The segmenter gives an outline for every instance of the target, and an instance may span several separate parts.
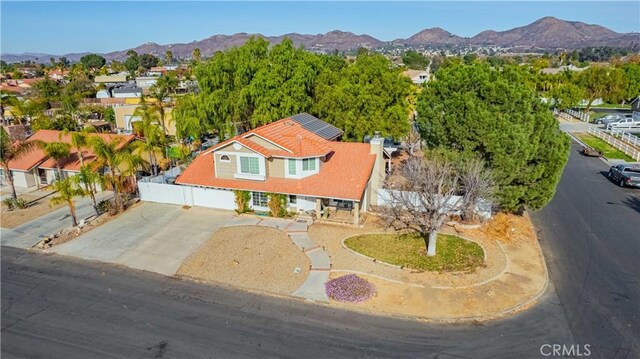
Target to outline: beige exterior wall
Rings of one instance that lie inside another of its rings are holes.
[[[272,150],[282,150],[281,148],[268,141],[265,140],[255,135],[250,136],[246,138],[258,144],[263,147]]]
[[[228,155],[230,160],[229,162],[223,162],[220,160],[221,154],[215,153],[215,157],[216,171],[217,178],[228,179],[233,179],[236,172],[237,174],[237,163],[236,156],[232,155]]]
[[[114,110],[117,128],[126,129],[126,123],[125,118],[128,116],[133,116],[134,112],[138,107],[138,105],[126,105],[122,106],[118,106],[114,107]],[[167,133],[170,135],[175,135],[176,132],[175,125],[172,120],[172,108],[165,108],[165,125],[167,129]]]
[[[286,164],[286,160],[282,158],[272,158],[267,161],[267,175],[271,177],[275,177],[284,178],[285,176]]]
[[[257,152],[243,146],[238,150],[233,147],[234,143],[230,143],[220,148],[215,150],[215,152],[235,152],[242,153],[257,154]]]

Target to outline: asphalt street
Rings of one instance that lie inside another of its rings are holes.
[[[461,325],[428,323],[397,318],[370,316],[288,298],[275,298],[228,288],[201,284],[111,265],[73,259],[56,255],[46,255],[3,246],[2,258],[2,358],[296,358],[538,358],[541,346],[547,343],[572,342],[572,337],[564,322],[562,310],[551,288],[540,305],[506,320]]]
[[[599,159],[582,156],[578,153],[580,146],[573,144],[570,158],[554,198],[546,208],[532,215],[547,262],[551,279],[555,286],[570,328],[578,344],[590,344],[600,358],[640,358],[640,190],[615,186],[606,176],[609,167]]]

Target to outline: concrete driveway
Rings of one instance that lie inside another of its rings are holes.
[[[65,206],[11,229],[5,228],[0,228],[0,245],[28,249],[34,246],[46,236],[50,236],[65,228],[71,227],[71,221],[68,207]],[[96,214],[90,197],[76,199],[76,214],[78,221],[89,217]],[[98,201],[109,198],[114,195],[110,192],[106,191],[95,194]]]
[[[51,248],[50,252],[87,259],[119,264],[138,269],[169,275],[175,274],[183,261],[215,232],[234,216],[234,212],[196,207],[185,209],[178,205],[161,204],[147,202],[130,209],[116,218],[94,229],[67,243]]]

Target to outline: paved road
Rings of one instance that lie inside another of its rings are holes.
[[[0,243],[4,246],[9,246],[21,248],[30,248],[39,242],[43,237],[51,235],[64,228],[71,227],[71,221],[68,207],[65,206],[11,229],[1,228]],[[87,197],[76,200],[76,213],[78,221],[95,214],[92,202],[90,198]],[[111,192],[106,191],[95,194],[98,201],[114,196]]]
[[[569,162],[565,170],[555,197],[545,209],[532,215],[536,227],[540,232],[539,236],[548,265],[551,279],[555,285],[571,329],[578,343],[589,344],[594,347],[601,358],[640,358],[640,189],[618,188],[604,176],[609,168],[601,160],[578,155],[579,147],[574,144]]]
[[[196,283],[100,263],[3,247],[2,252],[2,358],[272,358],[361,358],[365,357],[456,358],[539,358],[539,347],[546,343],[572,343],[573,339],[564,322],[562,311],[552,287],[540,305],[507,320],[463,325],[428,324],[416,321],[364,315],[293,299],[271,297]]]

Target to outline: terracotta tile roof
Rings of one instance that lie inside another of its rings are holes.
[[[370,153],[370,144],[335,142],[326,141],[323,145],[330,149],[326,162],[322,163],[319,173],[302,179],[296,179],[269,177],[263,181],[236,179],[221,179],[215,177],[215,165],[212,151],[202,152],[177,179],[176,183],[180,184],[220,188],[268,192],[352,200],[360,201],[370,177],[376,156]]]
[[[10,170],[28,171],[36,166],[47,169],[55,169],[56,165],[53,159],[47,157],[43,150],[39,148],[35,148],[34,150],[16,160],[9,163]],[[51,130],[39,130],[32,136],[27,141],[38,140],[48,143],[55,142],[70,143],[70,134],[65,134],[61,131]],[[71,171],[79,171],[80,165],[78,154],[75,148],[71,148],[71,153],[70,157],[62,161],[64,170]],[[135,139],[135,135],[123,135],[99,133],[93,133],[89,135],[100,137],[108,141],[114,138],[122,138],[120,148]],[[83,150],[83,157],[86,163],[90,163],[96,159],[95,155],[89,150]]]
[[[208,151],[214,151],[233,142],[238,142],[268,158],[275,156],[278,157],[318,157],[327,155],[331,151],[331,147],[328,145],[329,141],[305,129],[298,123],[289,118],[285,118],[275,122],[268,124],[234,137],[221,143]],[[251,135],[256,135],[269,141],[283,149],[276,150],[268,149],[248,139]]]

